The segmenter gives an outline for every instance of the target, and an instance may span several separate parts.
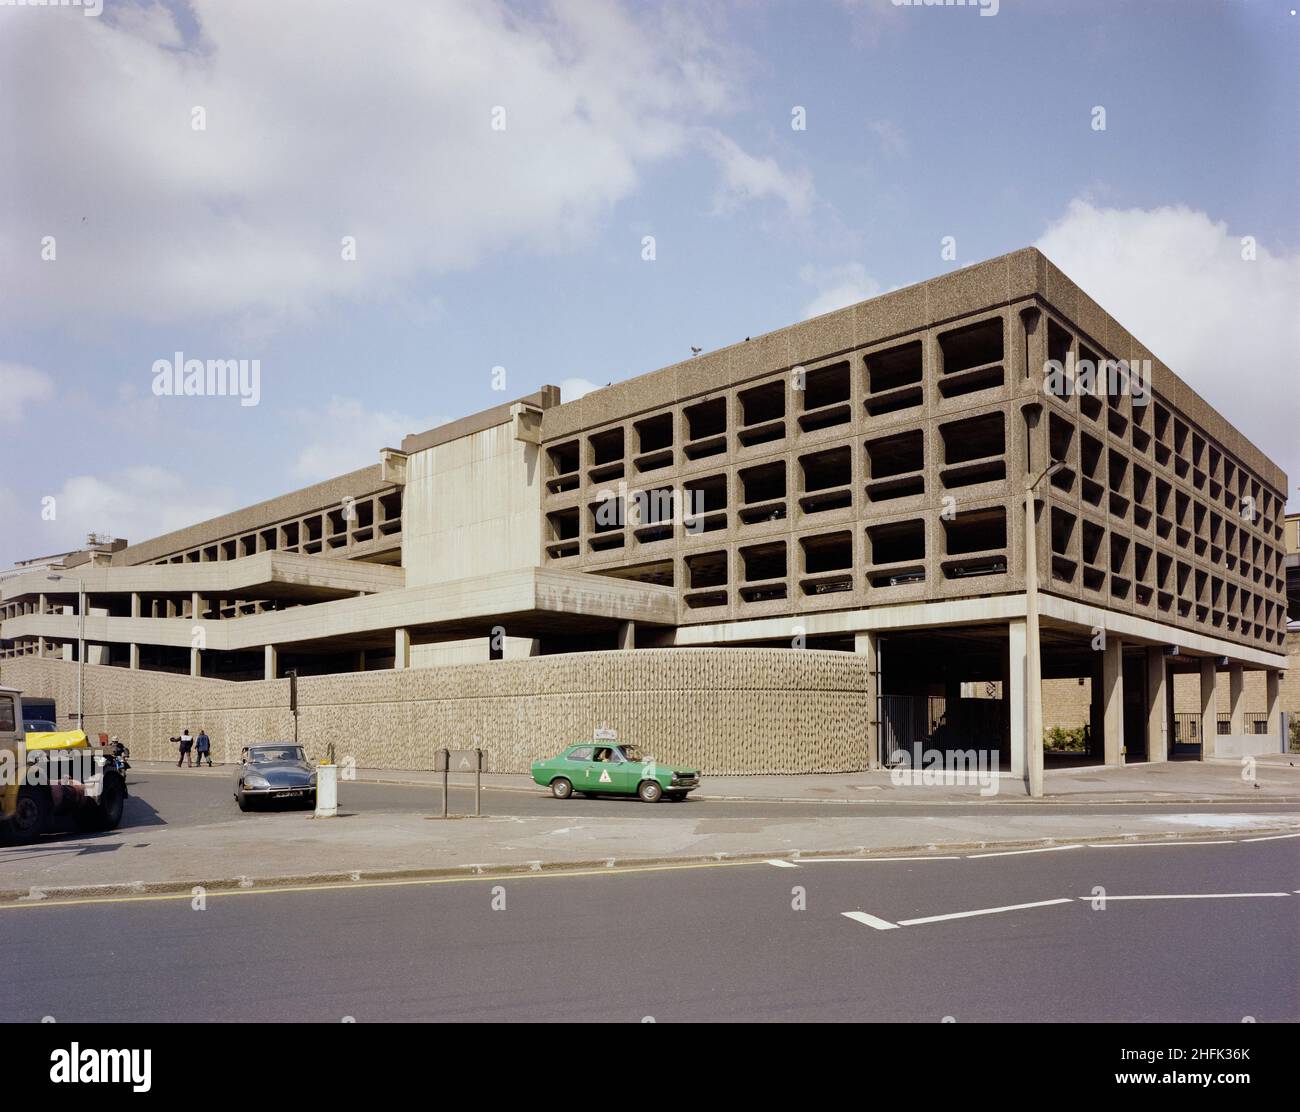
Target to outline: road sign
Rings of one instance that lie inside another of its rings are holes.
[[[616,741],[618,737],[617,731],[606,726],[601,726],[594,731],[593,735],[593,739],[597,741]]]
[[[481,750],[476,749],[456,750],[450,751],[450,770],[456,772],[469,772],[478,771],[481,766]]]

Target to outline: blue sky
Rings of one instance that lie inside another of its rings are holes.
[[[106,3],[104,12],[0,7],[0,151],[7,169],[0,186],[0,436],[6,446],[0,479],[0,564],[73,545],[89,530],[140,539],[370,463],[405,434],[500,402],[492,369],[502,365],[510,398],[550,383],[602,385],[918,280],[1035,242],[1223,413],[1300,480],[1298,115],[1295,72],[1300,19],[1288,4],[1253,0],[1002,0],[991,17],[974,7],[902,7],[887,1],[662,5],[264,2]],[[190,357],[260,359],[262,401],[152,396],[152,363],[179,351]],[[356,237],[356,262],[341,260],[342,236]],[[956,260],[941,258],[942,237],[956,237]],[[490,127],[494,107],[505,107],[505,130]],[[1255,259],[1242,259],[1243,236],[1255,237]],[[790,127],[794,108],[806,110],[806,130]],[[655,259],[642,259],[645,235],[655,236]]]

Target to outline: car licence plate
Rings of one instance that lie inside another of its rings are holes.
[[[286,791],[280,791],[272,793],[272,798],[278,799],[299,798],[303,797],[304,793],[302,790],[288,790]]]

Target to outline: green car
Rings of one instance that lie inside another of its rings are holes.
[[[535,783],[548,787],[557,799],[567,799],[576,791],[579,795],[594,796],[607,794],[636,795],[645,802],[656,802],[665,797],[674,802],[684,800],[688,792],[699,786],[698,770],[677,769],[659,764],[643,755],[635,746],[608,742],[587,742],[570,746],[557,757],[532,763],[532,773]]]

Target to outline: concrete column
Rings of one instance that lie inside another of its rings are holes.
[[[879,728],[880,700],[880,680],[877,635],[871,632],[860,632],[855,635],[855,653],[865,655],[868,674],[868,692],[869,704],[867,739],[867,759],[869,768],[876,769],[880,767]]]
[[[47,596],[43,593],[38,596],[38,614],[44,614],[48,612]]]
[[[411,639],[409,630],[403,628],[395,629],[395,649],[394,670],[410,669],[411,664]]]
[[[365,650],[357,650],[356,659],[355,670],[359,672],[366,672],[366,663],[367,655]]]
[[[44,636],[37,637],[37,655],[42,658],[46,655],[46,642]]]
[[[191,652],[190,673],[192,677],[202,677],[202,667],[201,650],[197,648],[192,648]]]
[[[1012,776],[1025,776],[1028,764],[1027,713],[1027,668],[1026,623],[1024,619],[1016,619],[1009,622],[1009,650],[1008,691],[1004,693],[1008,700],[1010,720],[1010,755]]]
[[[1123,680],[1123,643],[1121,639],[1107,635],[1102,657],[1103,747],[1103,760],[1105,765],[1121,765],[1124,761],[1124,703]]]
[[[132,670],[139,670],[140,666],[140,645],[132,642],[129,646],[129,668]]]
[[[1244,710],[1244,675],[1242,665],[1232,663],[1229,667],[1229,691],[1230,717],[1229,734],[1239,736],[1245,733]]]
[[[1093,761],[1104,761],[1105,708],[1104,691],[1104,651],[1094,651],[1092,661],[1090,676],[1089,734],[1088,758]]]
[[[618,631],[618,640],[617,647],[621,650],[628,650],[636,648],[636,626],[634,621],[627,621],[620,624]]]
[[[1152,646],[1147,648],[1147,665],[1148,761],[1163,762],[1168,759],[1169,735],[1169,723],[1167,719],[1167,686],[1169,682],[1164,651],[1161,646]]]
[[[1214,658],[1203,658],[1200,667],[1200,709],[1201,759],[1205,760],[1215,757],[1217,741],[1218,672]]]
[[[1280,745],[1281,732],[1280,673],[1276,670],[1270,669],[1265,672],[1265,712],[1267,716],[1267,735]]]
[[[130,597],[131,603],[131,618],[140,618],[142,615],[142,604],[141,595],[137,592],[133,592]]]
[[[264,648],[264,680],[273,680],[277,678],[278,666],[278,651],[275,645],[267,644]]]

